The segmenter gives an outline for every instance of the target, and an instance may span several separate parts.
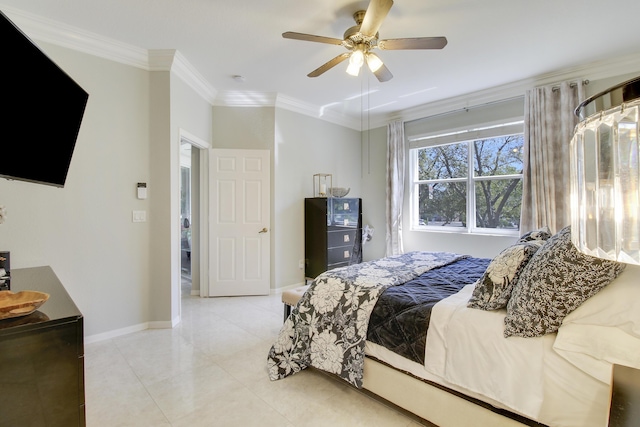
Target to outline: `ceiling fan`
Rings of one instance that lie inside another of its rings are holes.
[[[348,74],[357,76],[365,60],[369,68],[381,83],[390,80],[393,75],[378,56],[371,51],[377,48],[385,50],[434,49],[443,49],[447,43],[446,37],[425,37],[379,40],[378,30],[393,5],[393,0],[371,0],[366,11],[362,10],[358,11],[353,14],[356,25],[346,30],[342,39],[292,32],[286,32],[281,35],[285,38],[344,46],[349,52],[342,53],[308,74],[308,77],[316,77],[320,75],[349,58]]]

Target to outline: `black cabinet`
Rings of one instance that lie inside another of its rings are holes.
[[[362,262],[362,201],[358,198],[326,198],[319,197],[305,199],[305,277],[311,279],[328,270]]]
[[[36,312],[24,316],[0,320],[0,426],[52,426],[68,427],[85,425],[84,366],[83,333],[83,317],[50,267],[12,269],[11,291],[15,293],[24,290],[44,292],[51,296]]]

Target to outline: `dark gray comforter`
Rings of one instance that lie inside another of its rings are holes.
[[[380,296],[372,312],[369,322],[367,340],[383,346],[400,355],[417,363],[424,364],[426,336],[433,306],[439,301],[458,292],[466,285],[473,283],[481,277],[489,264],[490,259],[469,257],[441,267],[430,270],[418,277],[402,285],[387,288]]]

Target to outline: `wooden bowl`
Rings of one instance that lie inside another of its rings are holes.
[[[49,294],[35,291],[22,291],[15,293],[8,291],[0,291],[0,320],[15,317],[28,315],[36,310],[49,299]]]

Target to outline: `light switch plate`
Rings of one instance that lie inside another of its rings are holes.
[[[146,211],[142,210],[143,211],[138,211],[134,210],[133,212],[132,210],[132,221],[135,222],[146,222]]]

